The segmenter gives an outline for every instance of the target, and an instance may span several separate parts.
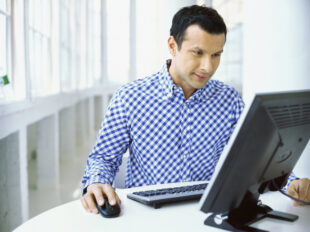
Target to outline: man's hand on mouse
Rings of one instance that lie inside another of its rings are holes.
[[[85,210],[91,213],[98,214],[99,212],[97,208],[97,202],[101,207],[104,203],[104,195],[108,198],[110,205],[116,205],[116,201],[120,206],[121,202],[121,201],[111,185],[109,184],[95,183],[90,185],[89,185],[86,192],[81,199],[82,204]]]
[[[310,202],[310,179],[306,178],[301,178],[303,179],[297,179],[292,181],[287,189],[287,193],[292,196],[298,199],[306,202]],[[294,201],[294,205],[296,206],[299,205],[303,205],[303,204],[296,201]]]

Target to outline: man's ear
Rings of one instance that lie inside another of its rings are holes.
[[[177,48],[177,44],[173,36],[169,36],[168,41],[168,46],[170,53],[172,56],[173,57],[175,57]]]

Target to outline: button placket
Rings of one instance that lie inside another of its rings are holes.
[[[190,154],[191,137],[190,132],[191,134],[191,127],[190,129],[191,124],[192,116],[191,118],[190,107],[191,109],[189,102],[184,102],[183,105],[183,109],[182,114],[183,118],[183,122],[182,129],[183,127],[182,134],[182,143],[180,152],[180,156],[182,164],[182,169],[180,173],[181,174],[180,176],[182,180],[187,181],[189,178],[190,171],[189,168],[190,166],[188,162],[188,154]]]

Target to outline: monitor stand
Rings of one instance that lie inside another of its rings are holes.
[[[244,198],[239,208],[233,209],[223,214],[212,214],[205,220],[204,224],[210,226],[236,232],[248,232],[246,231],[255,232],[268,232],[265,230],[258,229],[248,226],[257,221],[267,217],[292,222],[298,219],[297,215],[290,214],[272,210],[269,206],[264,205],[258,200],[259,194],[254,195],[254,194],[248,192]]]

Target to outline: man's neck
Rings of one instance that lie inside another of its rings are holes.
[[[182,88],[185,98],[188,99],[195,93],[197,89],[195,89],[190,86],[180,77],[177,74],[176,68],[173,61],[171,61],[171,65],[167,67],[169,73],[175,85],[180,86]]]

